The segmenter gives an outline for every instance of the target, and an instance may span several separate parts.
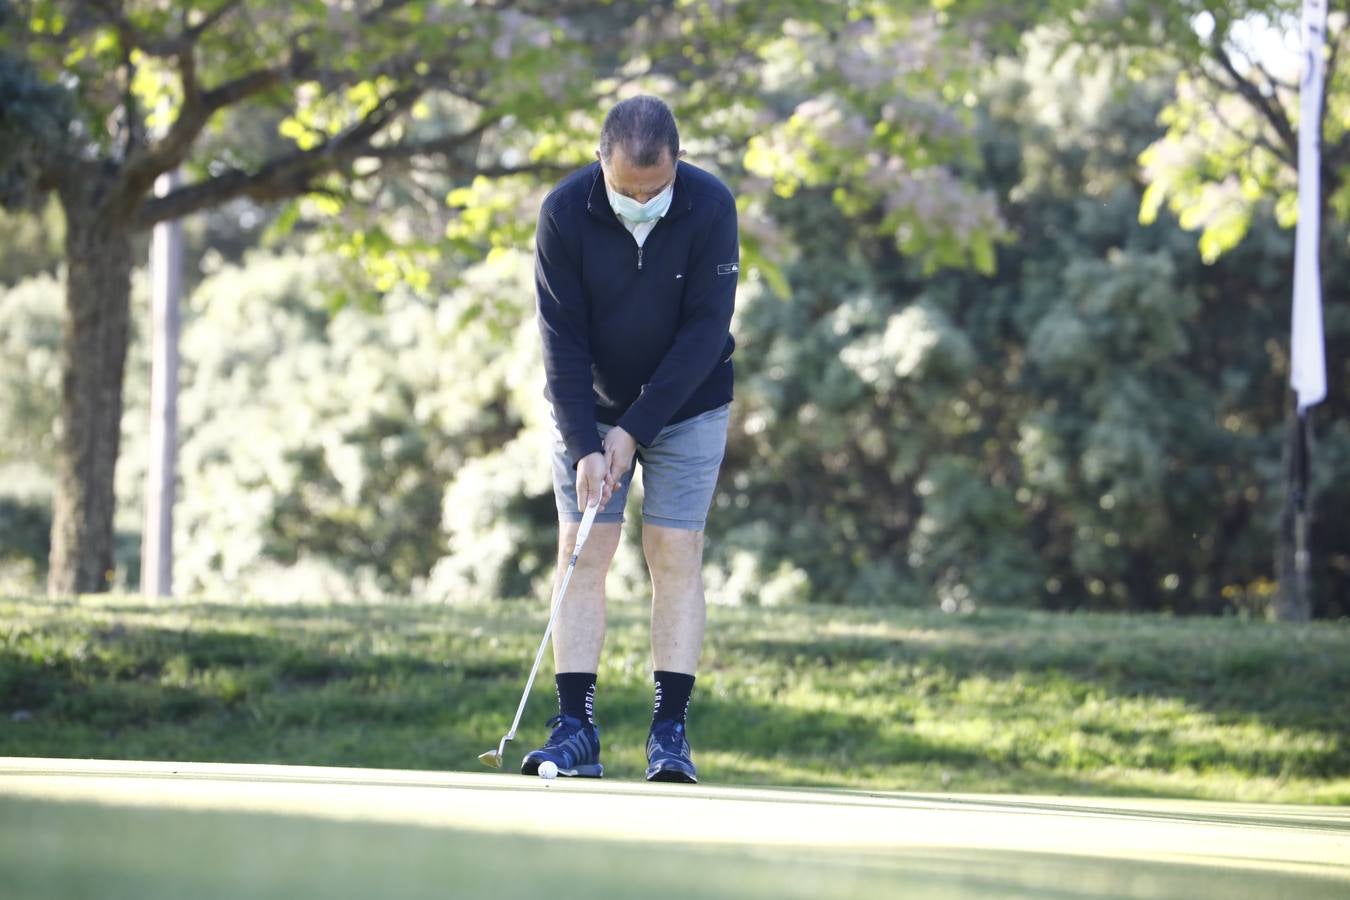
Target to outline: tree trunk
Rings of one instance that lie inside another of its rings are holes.
[[[123,379],[128,346],[132,232],[128,222],[108,210],[106,200],[112,184],[92,168],[73,174],[60,193],[66,216],[67,307],[62,350],[62,400],[47,593],[53,596],[107,591],[113,567],[114,474],[120,445]]]

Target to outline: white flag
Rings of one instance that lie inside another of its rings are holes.
[[[1323,49],[1327,17],[1326,0],[1304,0],[1302,18],[1303,71],[1301,78],[1298,162],[1298,216],[1296,236],[1291,347],[1292,351],[1291,384],[1297,395],[1299,413],[1324,400],[1326,393],[1326,376],[1318,251],[1320,224],[1320,124],[1325,63]]]

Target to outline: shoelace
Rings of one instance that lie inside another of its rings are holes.
[[[668,752],[682,752],[684,745],[684,729],[680,722],[672,720],[658,722],[651,731],[653,737],[662,750]]]
[[[546,726],[553,729],[548,742],[549,745],[561,744],[585,727],[585,723],[581,723],[579,727],[573,729],[566,725],[564,716],[560,715],[555,715],[546,722]],[[567,729],[564,734],[559,733]]]

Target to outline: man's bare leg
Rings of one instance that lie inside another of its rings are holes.
[[[646,779],[650,781],[697,782],[697,774],[685,735],[685,716],[692,693],[706,626],[706,605],[702,577],[703,532],[644,525],[644,551],[653,582],[653,598],[651,635],[655,696],[652,729],[648,739]]]
[[[621,524],[595,524],[573,571],[566,595],[562,599],[552,634],[560,718],[551,724],[558,725],[544,746],[526,755],[520,768],[524,775],[537,775],[545,763],[554,766],[555,775],[602,777],[599,731],[593,719],[593,704],[599,658],[605,635],[605,577],[620,538]],[[559,554],[553,592],[555,602],[575,544],[579,523],[560,524]]]
[[[621,523],[601,523],[594,526],[578,560],[557,618],[553,634],[553,648],[556,672],[597,672],[606,629],[606,608],[605,579],[621,536]],[[575,542],[579,523],[561,523],[560,528],[559,550],[553,593],[555,600]]]
[[[644,552],[653,583],[651,634],[653,669],[695,675],[701,653],[706,623],[706,605],[702,575],[703,532],[662,527],[646,524],[643,529]]]

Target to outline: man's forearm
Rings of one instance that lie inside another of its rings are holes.
[[[721,360],[721,356],[727,345],[730,314],[726,313],[724,325],[722,316],[708,328],[682,330],[648,383],[643,388],[638,397],[620,419],[618,423],[642,445],[649,445],[658,433],[710,375]]]

